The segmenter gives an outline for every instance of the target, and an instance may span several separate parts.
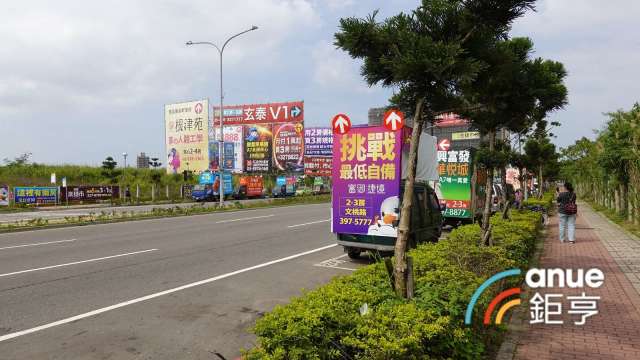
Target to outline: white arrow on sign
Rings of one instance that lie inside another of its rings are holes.
[[[339,116],[337,120],[335,121],[334,126],[336,128],[340,127],[340,133],[344,133],[345,131],[345,126],[349,126],[349,122],[344,118],[345,117]]]
[[[402,118],[394,111],[395,112],[391,112],[389,116],[387,117],[385,121],[387,125],[391,125],[392,130],[396,130],[398,129],[398,125],[402,122]]]

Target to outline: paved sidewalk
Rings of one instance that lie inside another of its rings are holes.
[[[514,324],[519,327],[515,359],[640,359],[640,243],[639,239],[627,233],[601,215],[592,210],[586,203],[579,203],[579,214],[576,227],[576,244],[560,243],[558,239],[558,216],[551,219],[539,266],[541,268],[601,269],[605,275],[604,285],[597,289],[538,289],[541,294],[563,294],[564,298],[552,300],[563,302],[563,315],[551,318],[565,320],[562,325],[544,324],[529,325],[529,299],[524,303],[527,308],[522,310],[523,316],[520,324]],[[586,319],[586,324],[582,326],[575,325],[574,321],[579,320],[579,315],[568,315],[570,302],[565,297],[580,295],[583,291],[589,296],[600,296],[598,307],[599,313]]]

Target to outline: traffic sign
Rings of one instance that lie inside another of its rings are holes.
[[[348,116],[344,114],[337,114],[332,120],[332,127],[334,131],[335,135],[336,134],[342,135],[345,134],[350,130],[351,126],[351,122]]]
[[[385,113],[383,121],[385,127],[392,131],[396,131],[404,126],[404,114],[400,111],[396,109],[390,109]]]
[[[445,138],[438,142],[438,150],[443,151],[448,151],[451,145],[449,140]]]

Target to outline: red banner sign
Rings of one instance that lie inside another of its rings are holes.
[[[446,200],[446,206],[449,210],[449,208],[454,209],[470,209],[470,202],[465,200]]]
[[[291,122],[303,122],[304,118],[304,101],[296,101],[294,102],[287,102],[260,104],[249,104],[228,106],[224,106],[224,125],[230,125],[253,124],[282,123]],[[220,116],[219,107],[214,107],[214,118],[217,122]]]
[[[332,157],[316,157],[304,156],[304,171],[305,175],[313,176],[317,176],[330,177],[332,174]]]

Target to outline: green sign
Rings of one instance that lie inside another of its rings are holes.
[[[470,150],[451,150],[449,151],[438,151],[438,158],[439,164],[438,168],[441,202],[446,203],[446,210],[442,215],[446,217],[465,218],[470,218],[474,216],[471,210],[472,197],[471,199],[472,167],[472,159]]]

